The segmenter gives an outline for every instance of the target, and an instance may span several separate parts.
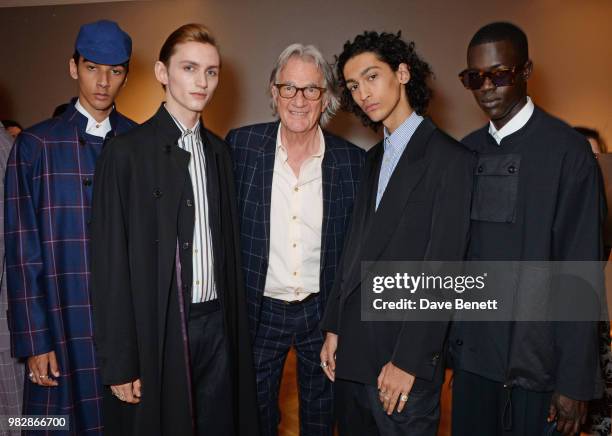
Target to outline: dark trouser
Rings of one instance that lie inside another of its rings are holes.
[[[403,410],[399,414],[396,409],[391,416],[387,415],[379,399],[377,387],[340,379],[336,379],[335,386],[335,396],[334,403],[337,417],[339,436],[435,436],[437,432],[440,412],[440,386],[425,390],[414,391],[410,393],[409,398]]]
[[[229,351],[223,324],[223,316],[219,306],[218,299],[210,302],[192,304],[190,309],[188,329],[191,363],[191,371],[196,427],[198,436],[234,436],[232,393],[232,382],[230,378],[230,372]]]
[[[545,436],[560,435],[554,427],[554,423],[548,424],[546,420],[552,395],[552,392],[538,392],[528,391],[519,387],[505,388],[503,383],[490,380],[472,373],[460,370],[455,370],[452,385],[453,392],[452,411],[452,436],[472,436],[477,435],[498,436]]]
[[[257,385],[258,402],[260,413],[261,432],[263,436],[277,436],[280,417],[278,402],[280,383],[285,359],[292,345],[296,347],[298,363],[297,370],[299,393],[300,436],[331,436],[333,428],[333,405],[332,384],[325,376],[320,366],[320,352],[323,342],[323,336],[318,326],[322,315],[319,300],[320,296],[316,295],[304,302],[295,304],[287,304],[281,301],[264,297],[261,310],[260,321],[253,348]]]

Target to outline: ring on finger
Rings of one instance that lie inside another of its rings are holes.
[[[408,394],[406,394],[402,393],[400,397],[400,401],[405,402],[407,402],[409,397]]]
[[[323,368],[327,368],[328,366],[328,362],[326,361],[321,361],[320,366]]]

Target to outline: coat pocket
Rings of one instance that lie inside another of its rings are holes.
[[[490,155],[480,156],[475,171],[475,182],[472,204],[471,219],[480,221],[515,223],[521,158],[520,154],[505,154],[503,155]]]

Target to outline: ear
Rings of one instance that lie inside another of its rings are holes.
[[[166,86],[168,83],[168,73],[166,65],[162,62],[158,60],[155,64],[154,69],[156,79],[163,85]]]
[[[525,64],[522,71],[522,76],[524,81],[527,81],[530,77],[533,71],[533,64],[531,60],[529,59]]]
[[[396,74],[398,80],[401,84],[405,84],[409,82],[410,78],[410,72],[407,64],[405,63],[401,63],[398,67]]]
[[[78,68],[73,58],[72,57],[69,61],[69,68],[70,76],[75,80],[79,79],[78,78]]]

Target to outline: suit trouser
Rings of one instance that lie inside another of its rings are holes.
[[[253,348],[261,429],[262,436],[277,436],[280,417],[278,402],[280,383],[284,364],[291,345],[295,346],[297,354],[297,369],[299,396],[300,436],[323,436],[332,434],[333,424],[333,405],[332,384],[325,376],[320,366],[320,352],[323,342],[323,335],[318,326],[322,315],[319,294],[304,302],[291,305],[276,299],[263,297],[260,320]]]
[[[438,427],[440,412],[440,386],[433,386],[429,389],[425,389],[411,392],[402,412],[398,413],[396,407],[392,415],[387,415],[380,401],[378,389],[374,386],[336,378],[335,385],[335,406],[337,417],[339,436],[436,436]]]
[[[555,423],[548,424],[546,420],[550,403],[552,396],[552,392],[540,392],[528,391],[519,387],[504,388],[503,383],[494,381],[466,371],[455,370],[452,385],[453,394],[452,409],[452,436],[472,436],[476,435],[499,436],[548,436],[559,435],[555,428]]]
[[[232,386],[229,357],[229,350],[223,324],[223,315],[217,300],[210,302],[191,304],[188,327],[191,364],[191,371],[196,429],[199,436],[230,436],[234,435],[233,419]]]

